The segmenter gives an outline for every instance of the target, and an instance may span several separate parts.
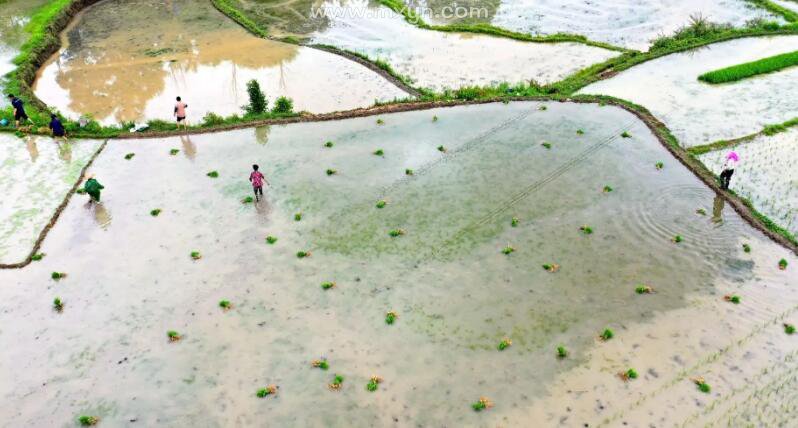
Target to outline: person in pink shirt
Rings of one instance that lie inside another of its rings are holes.
[[[263,192],[262,188],[265,181],[267,185],[269,183],[261,172],[259,172],[259,166],[256,164],[252,166],[253,170],[250,175],[249,180],[251,181],[255,195],[256,202],[259,201],[258,195],[263,196]]]
[[[182,122],[184,128],[187,128],[186,115],[186,108],[188,107],[187,103],[183,102],[179,95],[176,99],[176,103],[174,109],[174,115],[176,118],[178,129]]]

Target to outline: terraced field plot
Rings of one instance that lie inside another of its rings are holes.
[[[582,104],[529,102],[479,105],[380,116],[334,122],[300,124],[159,140],[114,141],[107,146],[92,169],[105,186],[102,223],[81,199],[74,198],[43,245],[48,257],[20,271],[0,271],[0,297],[8,306],[0,315],[0,325],[16,325],[0,334],[2,376],[0,417],[24,425],[60,425],[80,414],[97,414],[105,424],[118,425],[135,418],[137,424],[253,425],[267,419],[275,425],[524,425],[532,415],[547,423],[598,424],[605,420],[648,423],[652,406],[663,425],[706,416],[705,407],[742,384],[728,358],[746,352],[746,369],[757,372],[795,350],[795,342],[781,331],[780,322],[794,321],[798,295],[793,270],[779,271],[775,262],[784,256],[794,268],[798,260],[751,228],[675,161],[636,117],[616,108]],[[246,179],[252,163],[259,163],[271,184],[264,203],[241,203],[252,192]],[[702,395],[685,376],[705,375],[714,393]],[[478,414],[469,407],[483,395],[495,401],[495,408]],[[635,366],[642,378],[624,384],[615,373]],[[259,399],[254,393],[269,383],[279,385],[278,396]],[[605,327],[615,330],[615,338],[603,344],[595,338]],[[375,373],[385,379],[372,394],[364,386]],[[336,373],[346,378],[339,391],[327,390]],[[56,294],[66,303],[62,314],[49,308]],[[322,355],[330,362],[328,372],[310,366]],[[726,293],[742,294],[742,305],[722,301]],[[639,283],[654,287],[655,294],[636,295]],[[48,279],[52,271],[69,273],[59,283]],[[568,359],[556,358],[557,345],[568,347]],[[181,341],[169,343],[167,330],[182,333]],[[399,314],[392,326],[384,321],[388,310]],[[504,352],[496,349],[505,336],[513,342]],[[232,302],[232,310],[219,309],[220,299]],[[560,265],[556,272],[544,271],[542,264]],[[322,282],[337,283],[325,291]]]

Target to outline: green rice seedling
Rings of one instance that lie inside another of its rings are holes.
[[[95,416],[86,415],[82,415],[78,417],[78,421],[81,426],[93,426],[98,424],[99,422],[99,417]]]
[[[707,214],[706,210],[702,208],[700,208],[696,210],[696,214],[704,216],[708,215]]]
[[[559,264],[553,263],[548,264],[548,263],[542,265],[543,269],[551,273],[557,272],[560,268]]]
[[[445,147],[443,145],[439,145],[437,148],[438,151],[444,153],[447,151]]]
[[[628,131],[624,131],[621,135],[622,138],[631,138],[632,136]]]
[[[271,395],[275,395],[277,391],[278,387],[275,385],[270,385],[263,388],[257,390],[256,395],[259,398],[264,398]]]
[[[568,355],[568,350],[563,346],[561,345],[557,347],[557,357],[563,359],[561,358],[566,358]]]
[[[796,329],[796,327],[795,326],[791,324],[786,323],[782,326],[784,326],[785,333],[789,335],[793,335],[795,333]]]
[[[478,401],[472,404],[472,409],[478,412],[488,409],[494,406],[493,405],[493,404],[488,398],[484,397],[480,397]]]
[[[202,258],[202,256],[200,252],[196,251],[193,251],[190,253],[190,257],[194,260],[198,260]]]
[[[249,204],[254,202],[254,198],[251,196],[247,196],[243,198],[242,198],[241,202],[243,203],[241,204]]]
[[[221,300],[219,303],[219,307],[226,311],[232,308],[232,305],[230,301],[226,300]]]
[[[602,190],[604,194],[605,193],[609,193],[613,191],[614,190],[611,186],[607,185],[605,185]]]
[[[794,51],[761,59],[708,72],[698,76],[698,80],[712,84],[719,84],[737,81],[759,75],[775,72],[790,67],[798,65],[798,51]]]
[[[585,130],[579,129],[576,131],[577,135],[584,135],[585,132],[583,131]]]
[[[331,176],[337,174],[337,170],[333,169],[328,169],[324,172],[326,172],[326,175]]]
[[[389,232],[389,236],[392,237],[399,237],[405,235],[405,231],[402,229],[394,229],[390,231]]]
[[[432,119],[433,122],[437,122],[439,120],[437,116],[435,114]]]
[[[170,342],[175,342],[181,340],[182,337],[178,332],[173,330],[169,330],[168,332],[167,330],[167,336]]]
[[[268,235],[265,239],[268,244],[273,244],[277,242],[278,238],[275,237],[271,235]]]
[[[659,161],[655,163],[655,168],[658,170],[662,170],[664,167],[664,163],[660,161]]]
[[[379,383],[383,381],[384,380],[380,377],[373,374],[366,386],[366,389],[371,392],[377,391]]]
[[[651,287],[646,285],[640,284],[642,285],[638,285],[635,289],[636,294],[650,294],[654,293],[654,289]]]
[[[376,121],[377,125],[383,125],[385,123],[383,119],[377,119]]]
[[[378,149],[373,152],[373,154],[376,156],[384,156],[384,152],[383,149]]]
[[[579,228],[579,229],[583,234],[588,235],[592,234],[593,233],[593,229],[591,227],[587,225],[584,225]]]
[[[614,336],[614,332],[610,329],[608,328],[603,331],[599,337],[601,341],[607,341],[613,338]]]
[[[509,255],[516,251],[514,247],[513,247],[508,244],[507,246],[502,249],[502,253],[506,255]]]
[[[512,227],[516,227],[518,226],[520,221],[517,217],[513,217],[511,220],[511,225]]]
[[[540,145],[547,149],[551,149],[552,145],[553,144],[546,142],[544,142]]]
[[[151,216],[156,217],[160,214],[162,210],[158,208],[151,210],[150,213]]]
[[[335,145],[334,144],[332,141],[328,141],[324,143],[324,147],[327,148],[331,148]]]
[[[695,378],[691,378],[691,381],[696,384],[698,389],[703,393],[708,393],[711,391],[711,387],[706,383],[703,377],[693,377]]]
[[[169,153],[170,153],[170,155],[174,156],[178,154],[180,150],[178,149],[171,149]]]
[[[64,304],[60,298],[61,297],[55,297],[53,301],[53,306],[54,310],[58,312],[62,312],[63,308],[64,308]]]
[[[725,301],[730,302],[734,304],[738,304],[741,302],[741,298],[737,295],[725,295],[724,298]]]
[[[207,173],[206,175],[211,178],[218,178],[219,174],[218,172],[214,170]]]
[[[309,251],[298,251],[296,254],[297,258],[301,259],[312,256],[311,255],[311,252]]]
[[[299,212],[294,215],[294,220],[297,221],[297,222],[302,220],[303,216],[304,215],[300,212]]]
[[[390,324],[388,325],[394,324],[395,320],[398,318],[398,314],[394,311],[388,311],[385,316],[385,320],[386,324]]]
[[[53,272],[52,271],[51,276],[52,279],[57,281],[66,277],[67,275],[66,273],[60,272]]]
[[[32,256],[31,255],[31,260],[34,261],[40,261],[47,255],[44,253],[37,253]]]
[[[414,170],[412,169],[405,169],[405,173],[407,176],[411,176],[414,175]]]
[[[786,259],[783,258],[779,260],[778,265],[779,269],[782,270],[786,270],[788,263]]]
[[[325,370],[325,371],[329,369],[329,364],[326,358],[322,358],[317,360],[313,360],[311,363],[312,367],[322,369],[320,370]]]
[[[328,385],[329,389],[335,391],[340,390],[344,381],[344,377],[340,375],[336,374],[334,377],[332,382]]]
[[[751,251],[751,246],[749,244],[745,243],[744,243],[742,247],[743,247],[743,251],[746,253],[750,253]]]
[[[376,203],[376,208],[380,209],[384,208],[387,204],[387,201],[383,200],[381,200]]]
[[[619,378],[625,382],[626,382],[632,379],[636,379],[638,377],[638,373],[632,368],[631,368],[626,371],[622,371],[618,373]]]
[[[537,109],[540,111],[545,111],[547,110],[547,106],[546,105],[542,105]]]
[[[511,339],[507,338],[503,338],[497,347],[499,351],[502,351],[506,349],[512,345],[512,343]]]
[[[74,192],[81,195],[86,193],[85,189],[83,188],[79,188]]]
[[[135,155],[135,153],[129,153],[124,156],[125,161],[126,160],[128,160],[132,159]]]
[[[328,290],[333,288],[337,285],[335,284],[337,283],[328,281],[326,282],[322,282],[321,284],[321,288],[325,290]]]
[[[680,243],[683,242],[683,237],[680,235],[676,235],[672,238],[672,242],[676,243]]]

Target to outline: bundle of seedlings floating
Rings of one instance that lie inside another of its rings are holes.
[[[655,168],[658,170],[662,170],[664,167],[664,163],[660,161],[659,161],[655,163]]]
[[[614,333],[611,329],[607,328],[600,334],[599,339],[603,341],[607,341],[613,338],[614,337]]]
[[[171,149],[169,153],[173,156],[178,154],[180,150],[178,149]]]
[[[797,328],[793,325],[788,323],[784,323],[783,325],[784,327],[785,333],[789,335],[793,335],[795,333],[796,329]]]
[[[219,307],[225,311],[232,309],[232,305],[230,301],[226,300],[221,300],[219,303]]]
[[[704,216],[708,214],[707,213],[705,209],[701,208],[700,208],[696,210],[696,214]]]
[[[160,214],[162,210],[159,208],[158,208],[151,210],[150,213],[151,216],[156,217]]]
[[[333,288],[336,287],[336,283],[335,282],[327,281],[321,283],[321,288],[324,290],[328,290]]]
[[[335,144],[331,141],[326,141],[323,146],[326,148],[332,148],[334,145]]]
[[[200,252],[198,251],[193,251],[190,253],[190,257],[194,260],[198,260],[202,258],[202,256]]]
[[[409,176],[410,176],[414,175],[414,171],[413,170],[408,168],[409,169],[405,169],[405,174]]]
[[[386,313],[385,318],[385,323],[389,325],[395,324],[394,323],[398,317],[398,313],[394,311],[390,311]]]
[[[333,169],[328,169],[324,172],[326,172],[326,175],[331,176],[337,174],[337,170]]]
[[[484,397],[480,397],[478,401],[472,404],[472,407],[475,411],[479,412],[493,407],[493,404],[488,398]]]
[[[613,191],[614,190],[611,186],[607,185],[605,185],[602,190],[603,193],[609,193]]]
[[[326,358],[322,357],[322,358],[317,360],[313,360],[311,363],[312,367],[321,369],[322,370],[328,370],[329,368],[329,364]]]
[[[632,136],[628,131],[624,131],[621,135],[622,138],[631,138]]]
[[[340,390],[344,381],[344,377],[340,375],[336,374],[333,379],[333,380],[328,386],[330,390],[336,391]]]
[[[654,289],[651,287],[647,285],[641,284],[642,285],[638,285],[635,289],[636,294],[650,294],[654,293]]]
[[[538,110],[541,111],[545,111],[547,110],[547,106],[546,105],[543,105],[539,106]]]
[[[377,119],[376,122],[379,125],[383,125],[385,123],[383,119]]]
[[[312,256],[311,255],[311,252],[309,251],[298,251],[296,254],[297,258],[301,259]]]
[[[218,172],[214,170],[207,173],[206,175],[211,178],[218,178],[219,174]]]
[[[93,426],[98,424],[100,419],[96,416],[84,415],[82,415],[78,417],[78,421],[81,426]]]
[[[297,221],[301,221],[303,217],[303,216],[302,212],[299,212],[294,215],[294,220]]]
[[[62,272],[55,272],[55,271],[51,273],[51,277],[52,279],[57,281],[66,277],[67,275],[66,273]]]
[[[557,356],[558,358],[563,359],[567,357],[568,355],[568,350],[563,346],[561,345],[557,347]]]
[[[402,229],[394,229],[389,231],[389,236],[392,237],[399,237],[405,235],[406,232]]]
[[[502,253],[506,255],[509,255],[516,251],[514,247],[513,247],[508,244],[507,246],[502,249]]]
[[[182,339],[182,338],[181,334],[176,331],[172,330],[168,330],[167,333],[168,340],[171,342],[176,342]]]
[[[779,269],[782,270],[786,270],[788,263],[786,259],[783,258],[779,260],[778,265]]]
[[[86,190],[83,188],[79,188],[74,192],[81,195],[86,193]]]
[[[366,389],[371,392],[373,392],[377,390],[379,385],[383,380],[382,378],[376,375],[372,375],[369,381],[366,386]]]
[[[552,145],[551,144],[547,142],[543,142],[542,144],[541,142],[541,146],[542,146],[547,149],[551,149]]]
[[[750,253],[751,251],[751,246],[749,244],[745,243],[742,245],[744,253]]]
[[[129,153],[124,156],[125,161],[126,160],[128,160],[132,159],[135,155],[135,153]]]
[[[503,338],[500,342],[497,347],[499,351],[502,351],[506,349],[512,345],[512,341],[508,338]]]
[[[680,235],[676,235],[671,239],[673,243],[679,243],[683,242],[683,237]]]
[[[548,263],[542,265],[543,269],[551,273],[555,273],[556,272],[560,269],[560,265],[553,263],[548,264]]]
[[[711,391],[711,387],[706,383],[703,377],[694,377],[690,379],[690,380],[697,385],[697,387],[700,391],[704,393],[708,393]]]
[[[584,225],[579,228],[579,229],[583,234],[588,235],[592,234],[593,233],[593,229],[591,227],[587,225]]]
[[[618,373],[619,378],[625,382],[627,382],[632,379],[637,379],[638,377],[638,373],[632,368],[631,368],[626,371],[622,371]]]
[[[44,253],[37,253],[32,256],[31,255],[31,260],[34,261],[40,261],[47,255]]]
[[[376,208],[380,209],[384,208],[387,204],[387,201],[383,200],[381,200],[376,203]]]
[[[724,298],[725,301],[730,302],[734,304],[738,304],[741,302],[741,298],[737,295],[725,295]]]
[[[373,154],[376,156],[384,156],[384,152],[383,149],[378,149],[373,152]]]
[[[271,395],[275,395],[277,392],[278,387],[275,385],[269,385],[264,388],[257,390],[256,395],[259,398],[265,398]]]
[[[511,220],[511,225],[512,227],[516,227],[518,226],[520,221],[519,218],[515,217],[514,216]]]
[[[268,244],[273,244],[277,242],[278,238],[275,237],[271,235],[268,235],[265,239]]]
[[[53,307],[56,312],[62,312],[64,307],[64,304],[60,298],[61,297],[55,297],[53,301]]]
[[[576,131],[577,135],[584,135],[585,132],[581,129],[579,129]]]
[[[438,151],[444,153],[448,150],[442,145],[439,145],[437,148]]]
[[[254,202],[254,198],[251,196],[247,196],[243,198],[242,197],[241,203],[244,204],[249,204]]]
[[[434,115],[432,119],[433,122],[437,122],[438,120],[438,116]]]

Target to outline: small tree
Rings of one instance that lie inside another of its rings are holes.
[[[275,101],[275,105],[273,109],[273,113],[291,113],[293,110],[293,103],[292,99],[282,96]]]
[[[246,108],[247,114],[260,114],[267,111],[268,101],[264,93],[263,93],[257,80],[253,79],[247,82],[247,90],[249,98],[249,104]]]

